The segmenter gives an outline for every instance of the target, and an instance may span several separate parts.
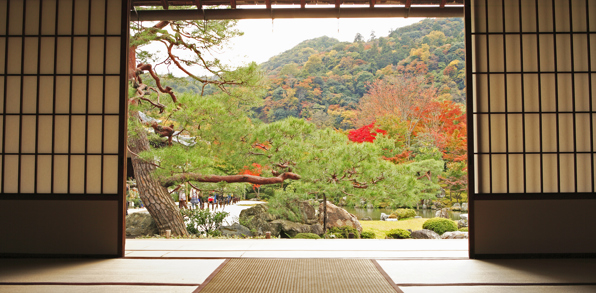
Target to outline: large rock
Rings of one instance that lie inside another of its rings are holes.
[[[441,239],[468,239],[468,232],[454,231],[450,232],[445,232],[442,236],[441,234]]]
[[[358,220],[356,216],[348,212],[344,209],[336,206],[327,200],[327,227],[338,227],[347,226],[352,227],[357,229],[360,234],[362,231],[362,227]],[[322,202],[319,207],[319,223],[323,225],[324,211],[324,206]]]
[[[228,226],[221,226],[219,229],[222,233],[223,236],[232,236],[243,237],[252,236],[252,233],[249,228],[237,223],[232,224],[234,225]]]
[[[268,208],[265,204],[257,205],[248,209],[241,211],[239,219],[240,224],[245,226],[251,231],[256,231],[256,235],[263,235],[269,231],[273,237],[293,237],[299,233],[313,233],[319,235],[324,234],[323,229],[317,220],[319,220],[315,209],[308,201],[290,200],[287,204],[287,209],[291,209],[295,212],[300,214],[301,218],[300,222],[293,222],[286,219],[281,219],[269,213]]]
[[[439,217],[449,219],[449,215],[448,214],[447,209],[443,208],[444,209],[438,210],[436,211],[435,216],[435,217]]]
[[[463,212],[467,212],[468,210],[468,203],[462,203],[461,207],[461,211]]]
[[[425,229],[421,230],[411,231],[411,238],[414,239],[441,239],[441,236],[435,232],[431,230]]]
[[[458,203],[456,203],[452,205],[451,210],[456,211],[460,211],[461,209],[461,205]]]
[[[157,227],[155,222],[149,213],[136,212],[138,213],[133,213],[126,216],[126,237],[151,236],[155,235],[160,233]]]

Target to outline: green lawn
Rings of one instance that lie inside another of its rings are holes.
[[[394,229],[400,228],[401,229],[422,230],[422,226],[425,221],[429,219],[426,218],[420,218],[416,219],[413,219],[397,221],[359,221],[363,228],[363,232],[369,231],[375,233],[377,239],[385,239],[386,234],[389,230]]]

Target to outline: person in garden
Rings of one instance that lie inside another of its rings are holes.
[[[191,188],[190,193],[190,194],[191,209],[195,209],[198,207],[199,201],[199,196],[198,192],[195,188]]]
[[[188,208],[186,204],[187,198],[185,190],[183,187],[181,187],[178,192],[179,192],[179,208],[182,209],[186,209]]]

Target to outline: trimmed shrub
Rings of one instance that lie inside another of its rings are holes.
[[[401,229],[393,229],[386,233],[388,238],[397,239],[404,239],[411,238],[411,232],[407,230]]]
[[[453,220],[437,217],[436,218],[432,218],[424,222],[423,227],[423,229],[426,229],[431,230],[435,232],[440,235],[444,234],[445,232],[454,231],[458,231],[458,229],[457,225]]]
[[[401,208],[394,211],[394,212],[398,217],[398,219],[413,218],[416,216],[416,211],[413,209],[409,209]]]
[[[360,236],[363,239],[374,239],[376,238],[376,234],[375,233],[370,231],[365,231],[367,232],[362,232]]]
[[[468,227],[463,227],[459,229],[459,231],[464,232],[468,232]]]
[[[333,227],[329,228],[326,234],[331,235],[335,235],[335,238],[349,238],[349,233],[353,233],[354,234],[354,238],[360,238],[360,235],[357,229],[349,226],[344,226],[340,227]]]
[[[320,239],[320,238],[317,234],[311,233],[299,233],[293,238],[296,239]]]

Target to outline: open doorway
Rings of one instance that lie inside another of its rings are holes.
[[[394,27],[382,35],[372,27],[368,33],[359,32],[342,41],[325,36],[307,40],[260,64],[259,70],[266,78],[264,84],[255,83],[249,92],[259,97],[260,101],[233,101],[234,106],[251,112],[232,122],[226,120],[240,115],[228,111],[222,119],[217,112],[204,112],[215,122],[191,123],[206,120],[197,117],[180,122],[175,114],[167,113],[167,107],[151,99],[151,90],[166,97],[181,94],[185,91],[216,94],[228,84],[238,91],[240,82],[226,82],[222,75],[214,79],[199,76],[190,82],[169,78],[171,89],[167,89],[162,76],[158,81],[163,85],[137,82],[139,103],[154,109],[153,117],[139,118],[156,133],[150,145],[163,149],[179,143],[187,148],[202,142],[198,137],[217,139],[206,144],[222,159],[218,170],[211,167],[211,174],[195,170],[200,161],[161,150],[153,151],[152,157],[160,156],[160,169],[169,160],[178,160],[165,169],[165,181],[174,199],[194,192],[260,199],[280,206],[275,211],[281,219],[301,221],[302,212],[292,209],[296,204],[278,199],[309,200],[316,206],[324,200],[346,208],[362,220],[389,220],[406,217],[422,226],[423,219],[440,214],[459,220],[459,214],[449,214],[450,209],[462,209],[460,201],[465,201],[466,160],[464,40],[463,19],[425,19],[408,27]],[[381,228],[370,227],[357,232],[372,238],[385,238],[389,234]],[[215,123],[220,127],[229,127],[224,134],[241,133],[236,137],[224,138],[207,132]],[[245,222],[251,234],[264,237],[264,231]],[[230,148],[239,141],[249,146],[241,153]],[[196,27],[205,30],[217,21],[199,21]],[[185,59],[170,56],[165,60],[173,67]],[[133,161],[147,160],[132,150]],[[224,154],[234,156],[234,163],[224,162]],[[244,179],[245,185],[222,184]],[[135,23],[137,31],[152,29]],[[279,237],[295,237],[280,230]],[[333,236],[338,237],[343,233],[337,230]],[[245,73],[251,70],[250,65],[243,69]],[[309,164],[301,164],[300,160],[309,160]]]

